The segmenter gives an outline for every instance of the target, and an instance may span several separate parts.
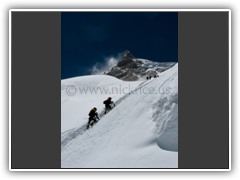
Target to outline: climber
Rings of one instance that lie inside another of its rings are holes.
[[[95,106],[92,110],[91,108],[91,110],[88,115],[89,115],[89,120],[87,125],[87,129],[88,129],[90,124],[91,126],[95,123],[97,122],[96,117],[99,121],[100,120],[98,116],[98,115],[97,111],[96,113],[97,109]],[[91,122],[92,120],[92,124]]]
[[[113,101],[110,100],[113,98],[109,97],[109,98],[102,103],[105,104],[105,113],[103,114],[106,114],[108,110],[112,109],[114,107],[110,106],[113,105],[115,108],[115,105]]]

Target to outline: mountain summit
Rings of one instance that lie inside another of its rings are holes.
[[[123,54],[122,58],[121,58],[117,64],[117,67],[124,68],[132,68],[136,69],[137,68],[143,64],[142,61],[137,60],[130,52],[131,51],[126,50]]]
[[[130,52],[131,51],[126,50],[123,54],[122,58],[121,58],[117,64],[117,65],[106,71],[102,73],[108,75],[109,75],[125,81],[134,81],[142,79],[144,79],[148,76],[153,76],[166,70],[170,68],[176,64],[177,63],[171,62],[167,62],[163,63],[155,62],[144,59],[138,59],[133,56]]]

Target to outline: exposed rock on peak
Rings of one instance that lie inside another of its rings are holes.
[[[136,68],[142,63],[141,61],[137,62],[137,59],[129,52],[131,51],[126,50],[123,54],[122,58],[121,58],[117,64],[117,67],[126,68]]]
[[[114,67],[110,70],[108,70],[102,74],[105,74],[110,75],[123,80],[128,81],[135,81],[140,79],[145,78],[150,75],[153,76],[168,69],[174,65],[176,63],[160,63],[147,60],[143,60],[135,58],[130,52],[131,51],[126,50],[123,54],[122,58],[121,58],[117,64],[118,65]]]

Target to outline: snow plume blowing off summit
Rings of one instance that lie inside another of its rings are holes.
[[[122,53],[118,53],[118,55],[116,56],[112,56],[106,57],[104,58],[104,62],[102,64],[98,63],[97,63],[89,70],[91,74],[92,75],[96,75],[100,74],[105,71],[117,65],[118,62],[121,57]]]

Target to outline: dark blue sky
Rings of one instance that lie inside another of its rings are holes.
[[[62,79],[90,74],[90,69],[97,63],[104,63],[104,58],[111,56],[116,56],[128,49],[136,58],[143,58],[159,62],[178,62],[178,12],[61,12],[61,78]]]

